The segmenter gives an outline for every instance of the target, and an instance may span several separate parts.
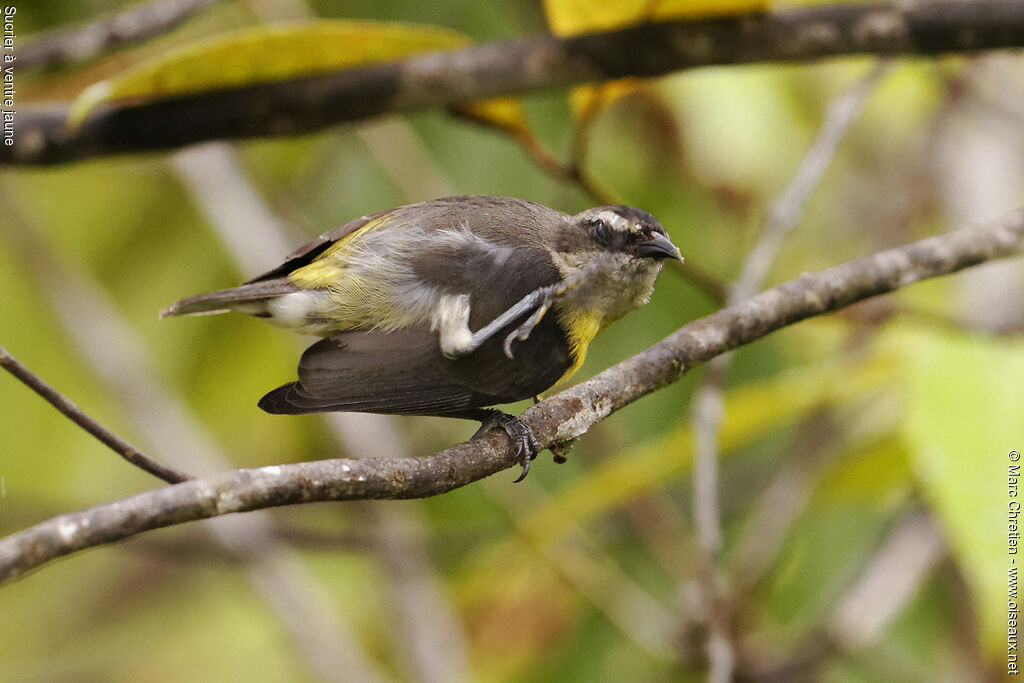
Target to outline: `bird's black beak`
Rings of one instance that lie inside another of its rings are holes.
[[[658,259],[673,259],[682,262],[684,260],[678,248],[669,240],[667,236],[659,232],[653,232],[648,240],[641,242],[637,245],[637,249],[640,255],[647,257]]]

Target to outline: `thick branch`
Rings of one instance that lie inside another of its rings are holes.
[[[53,163],[101,155],[181,146],[203,140],[296,134],[388,112],[458,104],[482,98],[631,76],[648,77],[705,65],[804,61],[839,55],[929,55],[1024,47],[1024,5],[1017,0],[978,0],[969,3],[943,0],[932,2],[812,7],[761,14],[651,23],[570,38],[540,36],[414,57],[406,60],[279,83],[257,85],[107,110],[93,118],[72,134],[63,127],[63,112],[18,111],[16,145],[0,148],[0,162]]]
[[[530,408],[522,416],[544,446],[577,438],[614,411],[681,378],[693,366],[801,320],[839,309],[866,298],[886,293],[923,279],[943,275],[986,261],[1024,251],[1024,209],[1020,209],[995,222],[934,237],[842,264],[821,272],[807,274],[689,324],[661,342],[594,377]],[[432,457],[352,460],[338,459],[230,471],[208,479],[192,480],[81,511],[62,515],[0,540],[0,579],[10,579],[56,558],[79,550],[127,538],[151,529],[236,512],[314,501],[422,497],[443,493],[516,465],[507,436],[497,429],[477,441],[462,443]]]

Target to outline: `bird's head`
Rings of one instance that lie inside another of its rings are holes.
[[[557,234],[552,245],[552,255],[566,279],[575,281],[574,292],[568,295],[574,308],[593,311],[608,322],[645,303],[653,290],[654,281],[666,259],[684,261],[680,251],[670,240],[663,226],[649,212],[628,206],[608,205],[591,208],[571,217]]]
[[[663,226],[648,211],[621,205],[607,205],[592,208],[573,216],[571,220],[572,226],[589,238],[589,244],[584,240],[578,240],[577,246],[594,253],[621,254],[632,259],[659,262],[665,259],[683,260],[680,251],[670,240]]]

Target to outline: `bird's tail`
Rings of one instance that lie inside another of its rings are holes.
[[[262,307],[260,305],[271,299],[301,290],[286,278],[275,279],[250,283],[234,288],[214,291],[182,299],[172,304],[160,312],[160,318],[172,316],[214,314],[235,310],[258,315]]]

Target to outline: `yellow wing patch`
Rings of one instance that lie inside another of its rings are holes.
[[[397,329],[420,321],[417,312],[405,308],[388,295],[387,288],[382,288],[379,283],[373,283],[348,266],[357,258],[356,253],[362,239],[368,234],[392,223],[398,219],[392,214],[386,214],[377,218],[339,239],[307,265],[297,269],[287,276],[298,287],[309,290],[320,290],[328,292],[318,316],[330,321],[332,331],[361,329]]]
[[[290,273],[287,278],[297,286],[304,289],[347,289],[347,281],[355,282],[356,278],[348,277],[344,271],[344,266],[357,247],[360,239],[366,234],[382,228],[394,221],[393,214],[384,214],[338,240],[310,263]]]

